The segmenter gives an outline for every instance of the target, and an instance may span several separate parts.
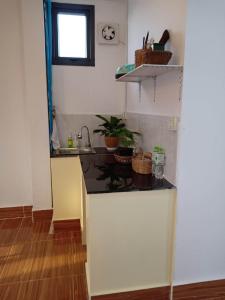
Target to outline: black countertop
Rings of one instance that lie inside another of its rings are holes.
[[[116,162],[112,153],[107,151],[105,148],[95,148],[97,154],[84,154],[80,155],[80,159],[85,182],[86,188],[88,194],[109,193],[120,192],[126,192],[139,191],[154,190],[171,189],[175,187],[165,179],[157,179],[152,175],[143,175],[135,173],[132,169],[131,165],[123,165]],[[51,155],[52,158],[63,157],[67,157],[78,156],[76,155],[65,155],[53,153]]]
[[[81,155],[80,158],[82,168],[87,192],[89,194],[105,193],[124,192],[139,191],[154,190],[171,189],[175,187],[165,179],[157,179],[151,175],[143,175],[135,173],[132,169],[131,165],[123,165],[116,162],[114,158],[113,154],[96,154],[92,155]]]

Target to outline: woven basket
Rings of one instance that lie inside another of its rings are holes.
[[[132,156],[121,156],[117,154],[114,153],[115,160],[119,163],[124,164],[130,164],[132,161]]]
[[[135,64],[136,68],[141,65],[144,64],[152,64],[167,65],[172,56],[172,52],[166,51],[153,51],[150,49],[140,49],[135,51]]]
[[[150,153],[146,152],[148,153],[139,154],[136,156],[132,158],[132,168],[136,173],[141,174],[151,174],[152,172],[152,166],[151,153]]]

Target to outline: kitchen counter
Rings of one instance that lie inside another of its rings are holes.
[[[153,175],[142,175],[135,173],[130,165],[123,165],[116,162],[113,153],[109,152],[104,148],[95,148],[96,154],[69,155],[55,154],[51,155],[54,213],[54,219],[80,219],[83,245],[87,245],[87,255],[86,272],[89,297],[142,289],[149,289],[161,286],[167,287],[171,281],[173,231],[176,197],[176,188],[165,179],[157,180]]]
[[[86,272],[89,298],[91,297],[141,289],[149,289],[160,286],[168,287],[171,281],[173,230],[176,196],[176,190],[166,179],[158,180],[151,175],[140,175],[132,171],[131,165],[123,165],[116,163],[113,154],[96,154],[94,155],[81,155],[80,159],[83,179],[82,187],[83,193],[81,224],[82,232],[82,243],[87,245],[87,257]]]
[[[84,179],[87,191],[88,194],[107,193],[137,191],[152,190],[171,189],[175,187],[165,179],[160,180],[151,175],[143,175],[135,173],[132,169],[131,165],[123,165],[116,162],[113,154],[97,154],[93,155],[81,155],[80,158]]]
[[[117,163],[114,157],[112,152],[108,152],[104,147],[95,148],[96,154],[84,154],[80,155],[80,159],[86,188],[88,194],[108,193],[137,191],[171,189],[175,187],[164,178],[160,180],[155,178],[153,175],[143,175],[135,173],[132,169],[131,165],[125,165]],[[51,158],[72,157],[78,155],[70,154],[62,154],[54,152],[51,154]]]

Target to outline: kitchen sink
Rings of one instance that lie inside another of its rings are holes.
[[[94,154],[97,152],[93,149],[95,148],[91,148],[87,147],[88,148],[79,148],[78,150],[79,154]]]
[[[58,150],[59,154],[66,155],[75,155],[90,154],[94,154],[97,152],[92,148],[86,147],[86,148],[84,147],[82,148],[59,148]]]
[[[79,153],[78,148],[60,148],[57,150],[60,154],[67,155],[78,155]]]

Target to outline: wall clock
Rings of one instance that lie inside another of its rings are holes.
[[[119,44],[119,24],[115,23],[98,23],[97,27],[98,35],[98,43],[101,44],[113,44],[111,45]]]

